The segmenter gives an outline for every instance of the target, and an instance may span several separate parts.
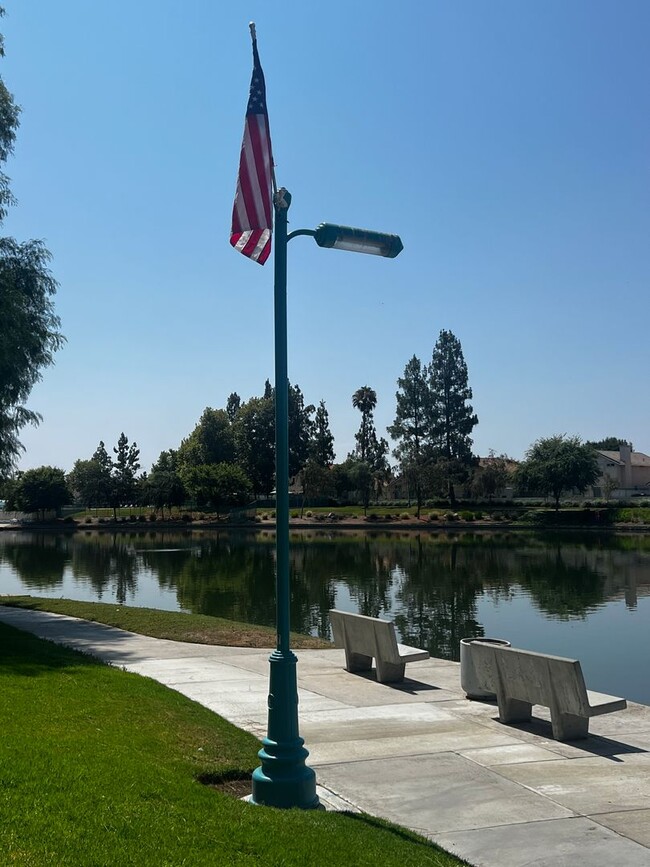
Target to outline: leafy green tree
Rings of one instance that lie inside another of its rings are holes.
[[[475,467],[472,478],[472,492],[475,497],[492,499],[496,494],[507,486],[511,480],[511,474],[509,466],[513,461],[504,454],[496,456],[492,449],[487,459],[479,466]]]
[[[178,458],[181,465],[192,466],[221,463],[232,463],[235,459],[235,433],[228,412],[224,410],[217,410],[207,407],[202,414],[198,423],[190,435],[182,441],[178,451]]]
[[[479,420],[468,401],[472,399],[472,391],[468,384],[468,371],[460,342],[452,332],[442,329],[434,347],[431,364],[428,369],[431,398],[431,420],[429,434],[430,447],[435,458],[443,458],[450,471],[448,482],[448,495],[451,502],[455,503],[454,481],[463,475],[462,467],[469,468],[473,461],[471,432]]]
[[[538,439],[526,453],[526,459],[518,466],[516,474],[517,487],[521,492],[546,494],[552,495],[555,501],[555,507],[558,511],[562,493],[574,490],[582,492],[599,478],[599,470],[596,456],[592,447],[582,443],[580,438],[576,436],[568,437],[561,435],[551,437]]]
[[[242,506],[250,502],[252,495],[252,487],[250,481],[242,469],[235,464],[222,463],[214,466],[214,473],[215,485],[213,493],[214,498],[213,503],[217,509]]]
[[[608,473],[605,473],[603,476],[602,486],[604,494],[606,499],[609,500],[612,494],[619,486],[619,481],[615,477]]]
[[[158,471],[173,472],[179,471],[180,461],[178,450],[171,449],[161,451],[157,462],[152,465],[151,474]]]
[[[98,478],[100,487],[98,493],[98,505],[111,505],[113,497],[113,462],[107,450],[103,441],[100,441],[97,448],[93,454],[92,460],[96,462],[99,468]]]
[[[274,487],[275,461],[275,430],[274,403],[272,398],[252,398],[240,407],[235,428],[235,435],[237,451],[237,462],[251,481],[255,492],[269,496]]]
[[[334,439],[329,427],[329,418],[325,403],[322,399],[315,411],[315,416],[311,431],[311,438],[308,445],[308,459],[302,470],[303,490],[302,506],[303,510],[308,498],[317,496],[326,497],[333,497],[335,493],[334,479],[331,469],[335,459],[334,446]]]
[[[46,511],[59,510],[61,506],[68,504],[72,500],[63,469],[48,466],[25,471],[19,475],[12,487],[10,500],[7,504],[8,511],[20,511],[28,513],[39,513],[40,517],[44,519]]]
[[[213,507],[218,513],[225,508],[243,505],[250,500],[252,490],[251,483],[241,468],[234,464],[221,463],[214,465],[206,465],[188,468],[185,477],[185,483],[190,494],[195,500],[198,508],[202,510]]]
[[[13,153],[16,135],[19,124],[20,107],[15,104],[13,97],[0,77],[0,163],[6,163],[9,157]],[[10,189],[9,179],[4,173],[0,171],[0,221],[5,219],[9,206],[16,204]],[[5,57],[4,44],[4,36],[0,33],[0,57]],[[0,18],[5,15],[4,7],[0,7]]]
[[[108,504],[110,496],[110,473],[107,481],[104,475],[100,462],[93,459],[88,460],[77,460],[67,478],[68,484],[75,501],[90,508],[96,508]]]
[[[364,514],[367,514],[368,507],[373,484],[376,478],[370,465],[365,461],[358,460],[353,458],[350,462],[348,468],[348,476],[350,485],[360,498],[364,509]]]
[[[455,458],[448,459],[444,456],[440,456],[435,460],[426,464],[422,470],[423,479],[422,483],[425,490],[436,497],[448,498],[451,504],[455,505],[455,486],[464,485],[468,480],[470,473],[470,469],[467,464]]]
[[[372,470],[368,464],[359,460],[354,454],[349,454],[344,462],[335,464],[331,467],[331,483],[335,497],[341,502],[354,502],[363,504],[364,492],[368,492],[372,489],[373,477]]]
[[[352,457],[349,456],[344,462],[334,464],[331,469],[332,482],[335,497],[340,501],[348,502],[350,498],[350,494],[354,491],[354,483],[352,479],[351,470],[352,465],[357,461]]]
[[[323,466],[317,463],[315,460],[309,459],[304,467],[302,471],[302,479],[303,489],[301,515],[302,516],[304,509],[310,498],[319,497],[333,498],[336,492],[334,481],[334,475],[330,466]]]
[[[427,452],[427,439],[431,414],[431,396],[426,369],[415,354],[406,365],[403,377],[398,379],[398,390],[396,394],[396,415],[393,425],[388,427],[389,434],[398,444],[394,451],[394,456],[398,459],[402,473],[408,477],[410,483],[409,487],[415,492],[418,518],[420,516],[423,494],[423,475],[424,466],[430,458]]]
[[[65,339],[59,331],[60,321],[55,314],[52,299],[56,292],[57,284],[48,267],[51,256],[41,241],[33,240],[22,243],[8,237],[0,238],[0,476],[9,474],[24,447],[17,436],[26,424],[38,425],[43,417],[24,405],[35,383],[42,378],[42,370],[53,363],[53,355],[63,344]],[[7,87],[0,77],[0,164],[4,164],[13,152],[20,111]],[[5,218],[9,206],[15,203],[11,192],[7,175],[0,171],[0,222]],[[4,40],[0,34],[0,56],[4,57]],[[0,6],[0,16],[4,15],[4,9]]]
[[[139,449],[134,441],[130,446],[128,438],[122,431],[117,446],[112,449],[116,456],[113,465],[111,497],[115,520],[117,516],[116,510],[118,506],[132,503],[136,498],[136,472],[140,468],[139,457]]]
[[[309,458],[311,462],[322,468],[329,467],[333,464],[335,459],[334,444],[334,438],[330,430],[329,423],[329,416],[324,402],[322,399],[316,409],[311,440],[309,446]]]
[[[160,509],[163,515],[165,506],[167,507],[170,515],[174,506],[179,507],[185,502],[186,492],[178,468],[177,452],[170,450],[161,452],[158,460],[153,466],[151,471],[147,477],[144,489],[147,501],[153,505],[155,509]]]
[[[236,392],[232,392],[227,399],[226,412],[232,424],[235,420],[241,405],[241,398]]]
[[[615,437],[608,437],[598,441],[587,441],[585,444],[596,450],[603,451],[618,451],[621,446],[627,446],[633,451],[633,444],[627,440]]]
[[[113,462],[106,449],[104,442],[100,441],[99,445],[89,460],[77,460],[67,478],[69,487],[75,501],[92,508],[112,505],[114,488],[113,473]]]
[[[239,407],[234,426],[237,461],[252,482],[255,491],[269,495],[274,487],[275,469],[275,392],[267,379],[263,396],[251,399]],[[313,425],[312,418],[314,411],[313,405],[305,405],[304,398],[299,386],[288,384],[288,395],[289,475],[296,476],[308,460]]]
[[[314,405],[305,405],[303,394],[299,386],[289,384],[288,405],[289,472],[289,476],[296,476],[304,466],[308,459],[313,428],[312,416],[314,412]]]

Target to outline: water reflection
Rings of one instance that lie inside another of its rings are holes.
[[[123,604],[137,592],[137,584],[140,565],[130,537],[123,537],[117,534],[99,534],[83,537],[83,544],[76,544],[76,539],[70,539],[69,549],[71,575],[75,578],[88,585],[94,592],[99,601],[112,592],[117,603]]]
[[[26,589],[41,592],[60,585],[63,580],[64,570],[69,558],[67,547],[67,539],[54,535],[35,535],[30,537],[25,544],[8,544],[1,547],[0,563],[9,565],[21,580]]]
[[[478,612],[480,603],[504,610],[514,598],[525,598],[531,616],[569,624],[585,620],[609,602],[620,601],[633,613],[640,598],[650,595],[650,539],[643,536],[538,536],[530,534],[430,533],[346,533],[312,531],[292,534],[292,630],[330,637],[328,611],[333,606],[394,619],[403,641],[428,649],[432,655],[457,659],[460,638],[486,634]],[[11,532],[0,534],[0,593],[19,580],[25,592],[155,606],[164,594],[168,607],[266,625],[275,623],[275,554],[273,533],[158,532],[142,530],[124,533],[86,532],[68,535]]]

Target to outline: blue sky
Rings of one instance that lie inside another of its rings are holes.
[[[236,253],[227,242],[252,59],[247,21],[255,19],[266,82],[277,179],[292,192],[291,229],[337,222],[401,234],[405,250],[395,261],[321,249],[304,237],[289,246],[289,375],[310,402],[326,401],[339,459],[352,449],[360,418],[350,401],[356,388],[369,384],[379,395],[375,423],[381,435],[394,418],[396,382],[413,353],[428,363],[440,329],[450,329],[461,340],[480,424],[474,430],[475,452],[494,450],[519,458],[537,438],[559,433],[630,438],[638,450],[650,452],[650,412],[646,384],[649,357],[650,5],[644,0],[506,0],[447,2],[214,3],[209,0],[116,0],[112,2],[5,0],[3,78],[23,110],[15,155],[6,167],[18,200],[3,229],[20,240],[43,237],[53,255],[52,269],[60,284],[55,304],[68,342],[31,394],[30,406],[45,416],[39,429],[24,429],[22,469],[51,463],[68,471],[77,458],[90,458],[100,439],[113,446],[122,430],[140,446],[143,469],[189,434],[206,406],[223,407],[231,390],[248,400],[273,376],[273,272]]]

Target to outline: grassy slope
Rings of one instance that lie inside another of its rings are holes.
[[[257,626],[205,615],[188,614],[112,604],[26,596],[0,596],[0,604],[63,614],[105,624],[143,635],[187,642],[229,646],[274,648],[276,641],[275,628]],[[313,637],[291,633],[292,648],[296,649],[332,647],[331,643]]]
[[[257,764],[258,741],[207,710],[149,679],[114,669],[67,649],[40,640],[31,635],[0,624],[0,723],[3,734],[0,744],[0,863],[37,867],[149,865],[337,865],[454,865],[460,863],[419,838],[370,818],[320,812],[284,811],[251,806],[198,783],[197,776],[251,771]]]

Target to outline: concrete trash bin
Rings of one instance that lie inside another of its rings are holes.
[[[508,640],[487,638],[467,638],[460,641],[461,686],[468,699],[474,699],[487,701],[497,699],[494,693],[483,690],[479,686],[472,654],[472,644],[476,642],[488,643],[510,647],[511,643]]]

